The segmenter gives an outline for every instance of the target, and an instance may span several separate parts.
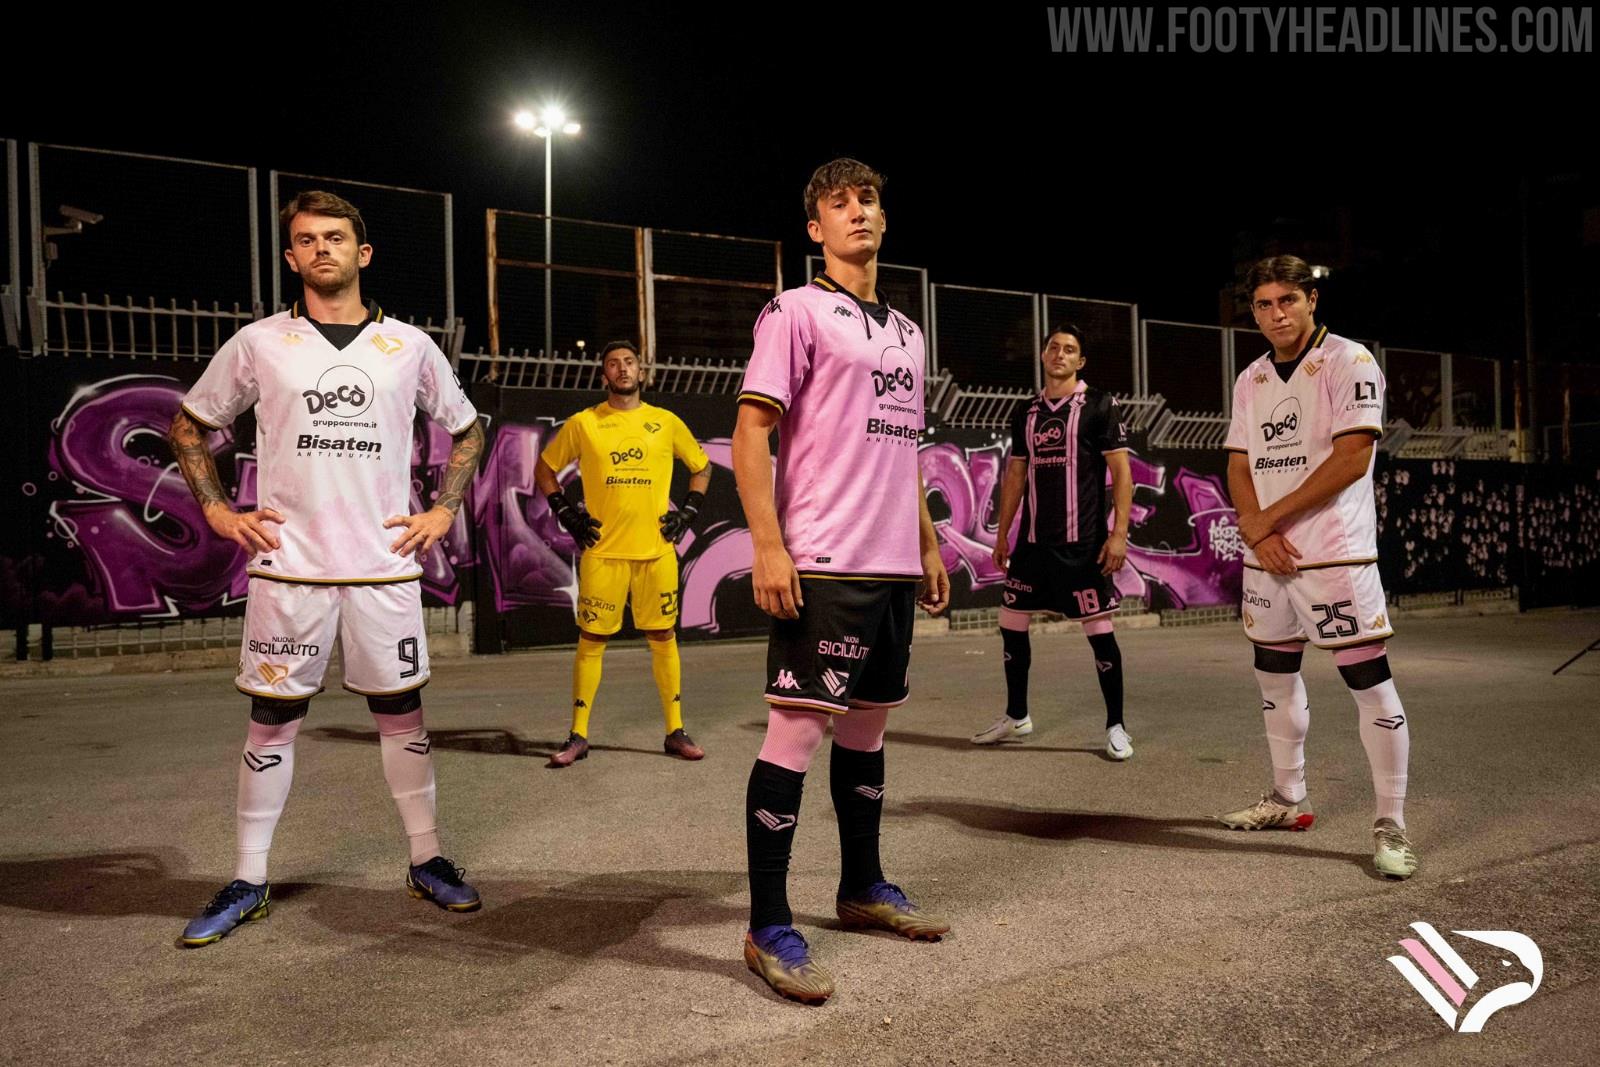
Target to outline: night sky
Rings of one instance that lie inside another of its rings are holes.
[[[456,195],[458,306],[475,341],[484,338],[483,209],[541,207],[542,148],[508,124],[516,106],[561,96],[584,127],[580,138],[557,142],[555,197],[557,215],[784,240],[792,280],[807,246],[799,193],[815,164],[842,153],[861,157],[888,175],[886,261],[927,266],[936,280],[1138,301],[1144,315],[1216,324],[1219,292],[1266,240],[1345,239],[1356,257],[1325,291],[1326,317],[1346,334],[1486,356],[1520,358],[1523,345],[1519,181],[1530,181],[1541,359],[1584,359],[1595,318],[1596,245],[1583,245],[1583,209],[1600,204],[1588,148],[1593,100],[1592,56],[1053,55],[1044,4],[979,4],[955,16],[917,7],[695,7],[484,3],[424,8],[282,5],[274,17],[218,6],[202,20],[146,6],[124,23],[45,24],[37,47],[12,36],[0,136],[170,154],[450,191]],[[175,220],[174,240],[204,240],[188,220]]]

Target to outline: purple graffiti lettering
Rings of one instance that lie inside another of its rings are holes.
[[[977,449],[965,449],[948,442],[924,446],[919,452],[919,461],[927,494],[939,493],[948,508],[949,518],[936,523],[942,560],[952,576],[959,570],[966,571],[974,589],[1000,584],[1005,573],[994,564],[992,556],[998,532],[996,488],[1009,450],[1009,441]],[[1020,522],[1020,514],[1014,521],[1009,535],[1014,537]]]
[[[1143,546],[1129,542],[1128,565],[1116,574],[1115,583],[1121,596],[1138,595],[1150,601],[1151,585],[1159,586],[1174,608],[1237,603],[1241,595],[1244,545],[1237,528],[1237,513],[1231,505],[1218,476],[1200,474],[1180,467],[1172,482],[1188,511],[1189,542],[1180,548]],[[1130,453],[1135,491],[1145,490],[1159,498],[1165,496],[1165,467]],[[1135,523],[1141,523],[1156,513],[1159,504],[1147,508]]]
[[[554,428],[548,424],[530,426],[503,422],[498,429],[487,465],[475,480],[471,501],[474,521],[481,532],[480,547],[488,569],[498,610],[537,605],[576,607],[576,545],[551,512],[543,494],[538,491],[534,475],[542,445]],[[566,471],[564,481],[572,481],[576,472]]]
[[[244,554],[235,544],[214,537],[166,449],[165,434],[185,392],[173,379],[149,374],[105,380],[78,391],[54,423],[50,454],[51,468],[83,490],[82,497],[59,500],[49,509],[59,531],[83,549],[111,613],[166,616],[231,602],[245,595]],[[214,451],[231,443],[231,435],[219,433],[207,437]]]
[[[447,605],[457,605],[464,593],[458,571],[471,565],[473,556],[469,514],[473,506],[473,495],[481,475],[469,489],[466,500],[458,511],[449,532],[432,550],[421,557],[423,591]],[[453,441],[446,429],[430,419],[423,417],[413,440],[413,479],[409,502],[414,514],[430,509],[448,463]]]

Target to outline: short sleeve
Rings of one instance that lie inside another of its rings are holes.
[[[1248,426],[1249,388],[1247,381],[1251,371],[1248,366],[1236,379],[1233,395],[1231,421],[1224,447],[1227,451],[1248,454],[1249,448]]]
[[[1377,437],[1382,435],[1386,383],[1374,357],[1362,346],[1352,345],[1351,350],[1341,353],[1338,359],[1330,362],[1327,388],[1331,390],[1332,436],[1337,437],[1348,433],[1367,432]]]
[[[259,396],[253,354],[240,333],[236,333],[218,351],[208,363],[199,380],[184,398],[181,408],[199,423],[214,430],[228,426],[243,412],[255,404]]]
[[[1099,448],[1102,453],[1108,453],[1127,450],[1129,446],[1127,428],[1120,402],[1113,396],[1108,396],[1102,417],[1104,421],[1101,430]]]
[[[710,462],[709,458],[680,417],[672,415],[673,433],[672,443],[675,456],[684,463],[692,474],[701,472]]]
[[[579,415],[574,415],[566,420],[550,443],[541,454],[540,458],[551,470],[558,472],[578,458],[580,442]]]
[[[477,418],[477,412],[468,398],[457,376],[442,352],[430,339],[426,342],[419,372],[416,405],[436,422],[448,429],[453,436],[464,432]]]
[[[754,345],[742,384],[739,398],[768,404],[786,412],[808,373],[814,346],[809,313],[796,294],[786,294],[770,301],[759,317],[754,329]]]
[[[1017,406],[1011,417],[1011,458],[1027,461],[1030,455],[1026,435],[1027,414],[1031,405],[1027,403],[1022,403]]]

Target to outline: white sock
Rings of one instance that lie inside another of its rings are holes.
[[[380,745],[385,777],[399,812],[409,843],[411,865],[418,865],[441,854],[436,822],[436,788],[430,740],[424,727],[419,724],[414,728],[394,733],[380,733]]]
[[[251,741],[246,744],[239,772],[236,809],[237,845],[236,879],[259,885],[267,882],[267,861],[274,831],[285,805],[292,781],[294,762],[293,740],[286,744],[264,745]]]
[[[1273,673],[1255,670],[1263,702],[1263,714],[1273,769],[1274,790],[1281,799],[1297,803],[1306,798],[1304,747],[1309,727],[1309,709],[1306,690],[1301,673]]]
[[[1392,818],[1401,828],[1405,826],[1403,810],[1407,789],[1409,749],[1409,725],[1393,680],[1389,679],[1367,689],[1351,691],[1360,715],[1360,736],[1369,760],[1376,800],[1375,819]]]

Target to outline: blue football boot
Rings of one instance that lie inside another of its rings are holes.
[[[422,864],[409,866],[406,885],[412,897],[430,900],[441,907],[454,912],[467,912],[477,910],[481,905],[481,899],[477,891],[462,879],[464,870],[455,866],[446,858],[438,856]]]
[[[241,923],[261,919],[268,915],[270,907],[270,883],[258,885],[241,880],[234,880],[220,890],[202,912],[185,927],[180,939],[183,945],[193,947],[208,945],[219,940]]]

